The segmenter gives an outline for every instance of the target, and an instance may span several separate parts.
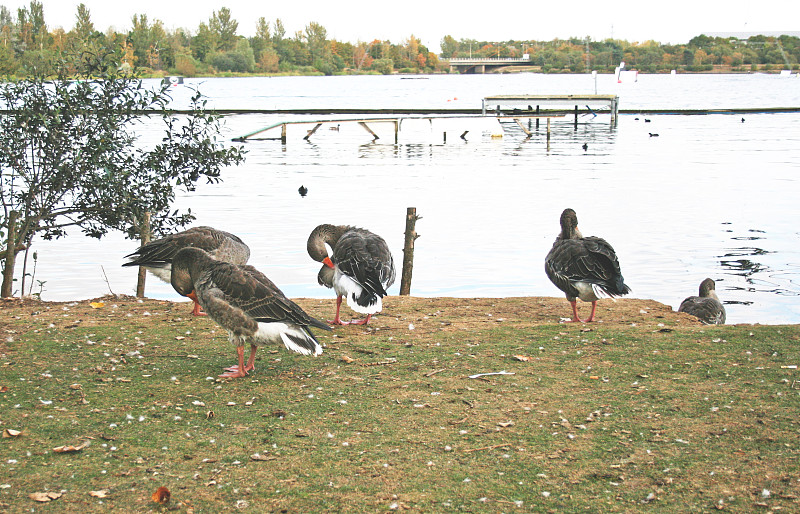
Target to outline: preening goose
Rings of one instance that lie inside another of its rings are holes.
[[[699,296],[690,296],[683,300],[678,309],[679,312],[684,312],[692,315],[698,318],[705,324],[724,324],[726,320],[726,312],[724,307],[717,295],[715,289],[715,283],[711,278],[707,278],[701,282],[699,289]]]
[[[296,304],[287,298],[273,282],[257,269],[249,265],[239,265],[217,260],[200,248],[184,248],[176,254],[172,263],[171,284],[178,293],[199,303],[211,319],[228,331],[230,342],[237,348],[238,364],[228,368],[221,377],[243,377],[253,370],[257,347],[269,343],[282,343],[287,349],[306,355],[320,355],[323,349],[309,328],[313,327],[330,330],[326,324],[308,315]],[[244,346],[247,342],[251,345],[250,357],[245,365],[244,359]]]
[[[350,226],[324,224],[318,226],[311,232],[307,244],[307,252],[315,260],[324,264],[318,275],[319,284],[334,289],[337,295],[336,314],[332,324],[367,324],[372,315],[382,310],[382,297],[387,295],[387,290],[394,282],[396,273],[391,252],[383,238],[367,230]],[[347,299],[348,307],[357,312],[368,316],[364,319],[345,322],[340,319],[340,309],[343,296]],[[332,255],[328,255],[326,244],[332,248]]]
[[[589,322],[594,321],[597,300],[604,295],[613,297],[627,294],[631,291],[624,282],[617,257],[611,245],[600,237],[583,237],[577,227],[578,223],[575,211],[571,209],[565,209],[560,217],[561,231],[545,259],[545,270],[549,279],[566,294],[567,299],[571,304],[573,313],[572,322],[584,321]],[[593,303],[589,319],[581,320],[578,315],[576,298]]]
[[[151,273],[165,282],[169,283],[171,279],[171,267],[173,259],[180,249],[190,247],[199,248],[207,252],[215,259],[230,262],[234,264],[244,264],[248,261],[250,253],[249,247],[236,235],[207,226],[199,226],[154,240],[142,246],[132,253],[125,257],[131,260],[122,266],[143,266]],[[204,315],[196,301],[193,312],[194,315]]]

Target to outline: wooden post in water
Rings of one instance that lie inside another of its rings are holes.
[[[577,129],[578,125],[578,106],[576,105],[574,109],[574,128]]]
[[[414,242],[419,236],[415,231],[415,222],[422,217],[417,215],[415,207],[408,207],[406,217],[405,239],[403,251],[403,264],[401,274],[401,278],[400,295],[410,295],[410,290],[413,268]]]
[[[151,238],[151,213],[149,212],[145,212],[140,226],[140,241],[142,246],[150,242]],[[146,273],[146,268],[140,266],[139,268],[136,292],[136,296],[140,298],[144,297],[145,293]]]

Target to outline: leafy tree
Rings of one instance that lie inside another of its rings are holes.
[[[120,72],[119,61],[108,55],[83,54],[77,62],[58,61],[55,66],[57,76],[34,74],[25,80],[0,82],[0,104],[6,109],[0,116],[0,231],[15,236],[6,244],[4,276],[0,295],[10,297],[16,254],[30,246],[36,236],[47,239],[65,236],[69,227],[79,228],[88,236],[100,238],[111,229],[122,230],[130,238],[141,232],[144,212],[152,212],[152,229],[158,235],[192,220],[191,213],[170,212],[177,190],[192,190],[198,180],[219,181],[222,168],[243,161],[241,148],[226,148],[216,139],[220,118],[207,112],[201,94],[194,95],[192,114],[181,116],[171,114],[168,109],[168,86],[155,90],[145,88],[141,80]],[[142,111],[152,113],[143,121],[152,125],[161,122],[164,130],[161,141],[149,148],[139,143],[133,127],[143,122]],[[72,69],[78,69],[78,75],[67,74]]]
[[[218,11],[213,13],[209,21],[208,28],[215,36],[215,40],[217,44],[215,50],[226,52],[234,50],[236,46],[237,38],[238,22],[232,19],[230,9],[223,7]]]
[[[441,51],[441,55],[446,58],[456,57],[459,50],[459,44],[451,35],[447,35],[440,41]]]

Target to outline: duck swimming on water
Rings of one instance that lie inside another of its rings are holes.
[[[630,292],[630,288],[624,283],[617,257],[611,245],[600,237],[583,237],[577,227],[578,223],[575,211],[568,208],[563,211],[560,219],[561,231],[545,259],[545,270],[548,277],[556,286],[564,292],[572,307],[573,316],[571,322],[594,322],[597,300],[603,295],[612,297],[624,295]],[[591,315],[585,320],[579,319],[576,298],[592,303]]]
[[[394,283],[396,272],[392,255],[384,239],[366,229],[343,225],[322,224],[316,227],[311,233],[307,242],[307,251],[313,259],[324,264],[318,274],[318,284],[334,289],[337,295],[336,314],[332,323],[338,325],[368,323],[372,315],[382,310],[382,298],[387,295],[387,289]],[[367,315],[366,319],[354,320],[347,322],[341,320],[340,313],[342,298],[346,298],[348,306],[356,312]],[[328,256],[327,244],[332,250],[332,254]]]

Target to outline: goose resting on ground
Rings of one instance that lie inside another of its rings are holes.
[[[189,247],[200,248],[207,252],[215,259],[230,262],[234,264],[244,264],[248,261],[250,253],[249,247],[236,235],[207,226],[199,226],[154,240],[142,246],[132,253],[125,257],[131,260],[122,266],[143,266],[151,273],[165,282],[169,283],[171,279],[171,262],[180,249]],[[196,301],[193,312],[194,315],[205,315]]]
[[[686,298],[679,306],[678,311],[687,313],[696,317],[706,324],[724,324],[726,320],[726,312],[715,291],[715,283],[711,278],[707,278],[701,282],[699,289],[699,296],[691,296]]]
[[[561,231],[545,259],[545,270],[548,277],[555,285],[565,293],[573,312],[572,322],[584,321],[589,322],[594,321],[597,300],[603,295],[613,297],[627,294],[631,291],[624,282],[617,257],[611,245],[600,237],[583,237],[577,227],[578,223],[575,211],[571,209],[565,209],[560,217]],[[593,303],[589,319],[581,320],[578,315],[576,298]]]
[[[336,313],[335,318],[331,323],[339,325],[368,323],[372,315],[382,310],[382,297],[387,295],[387,290],[394,282],[396,273],[391,252],[383,238],[367,230],[350,226],[324,224],[316,227],[310,235],[307,244],[307,251],[313,259],[324,264],[318,275],[319,284],[334,289],[337,295]],[[340,319],[340,309],[343,296],[346,297],[348,306],[356,312],[367,315],[366,319],[345,322]],[[328,255],[326,244],[332,248],[332,256]]]
[[[220,377],[243,377],[253,370],[257,347],[269,343],[282,343],[287,349],[306,355],[320,355],[324,350],[308,328],[313,327],[330,330],[326,324],[308,315],[296,304],[287,298],[275,284],[261,272],[249,265],[239,265],[216,260],[200,248],[184,248],[176,254],[172,263],[171,284],[178,293],[199,303],[211,319],[228,331],[229,339],[237,348],[238,364],[230,367]],[[244,344],[249,342],[251,349],[248,361],[244,362]]]

